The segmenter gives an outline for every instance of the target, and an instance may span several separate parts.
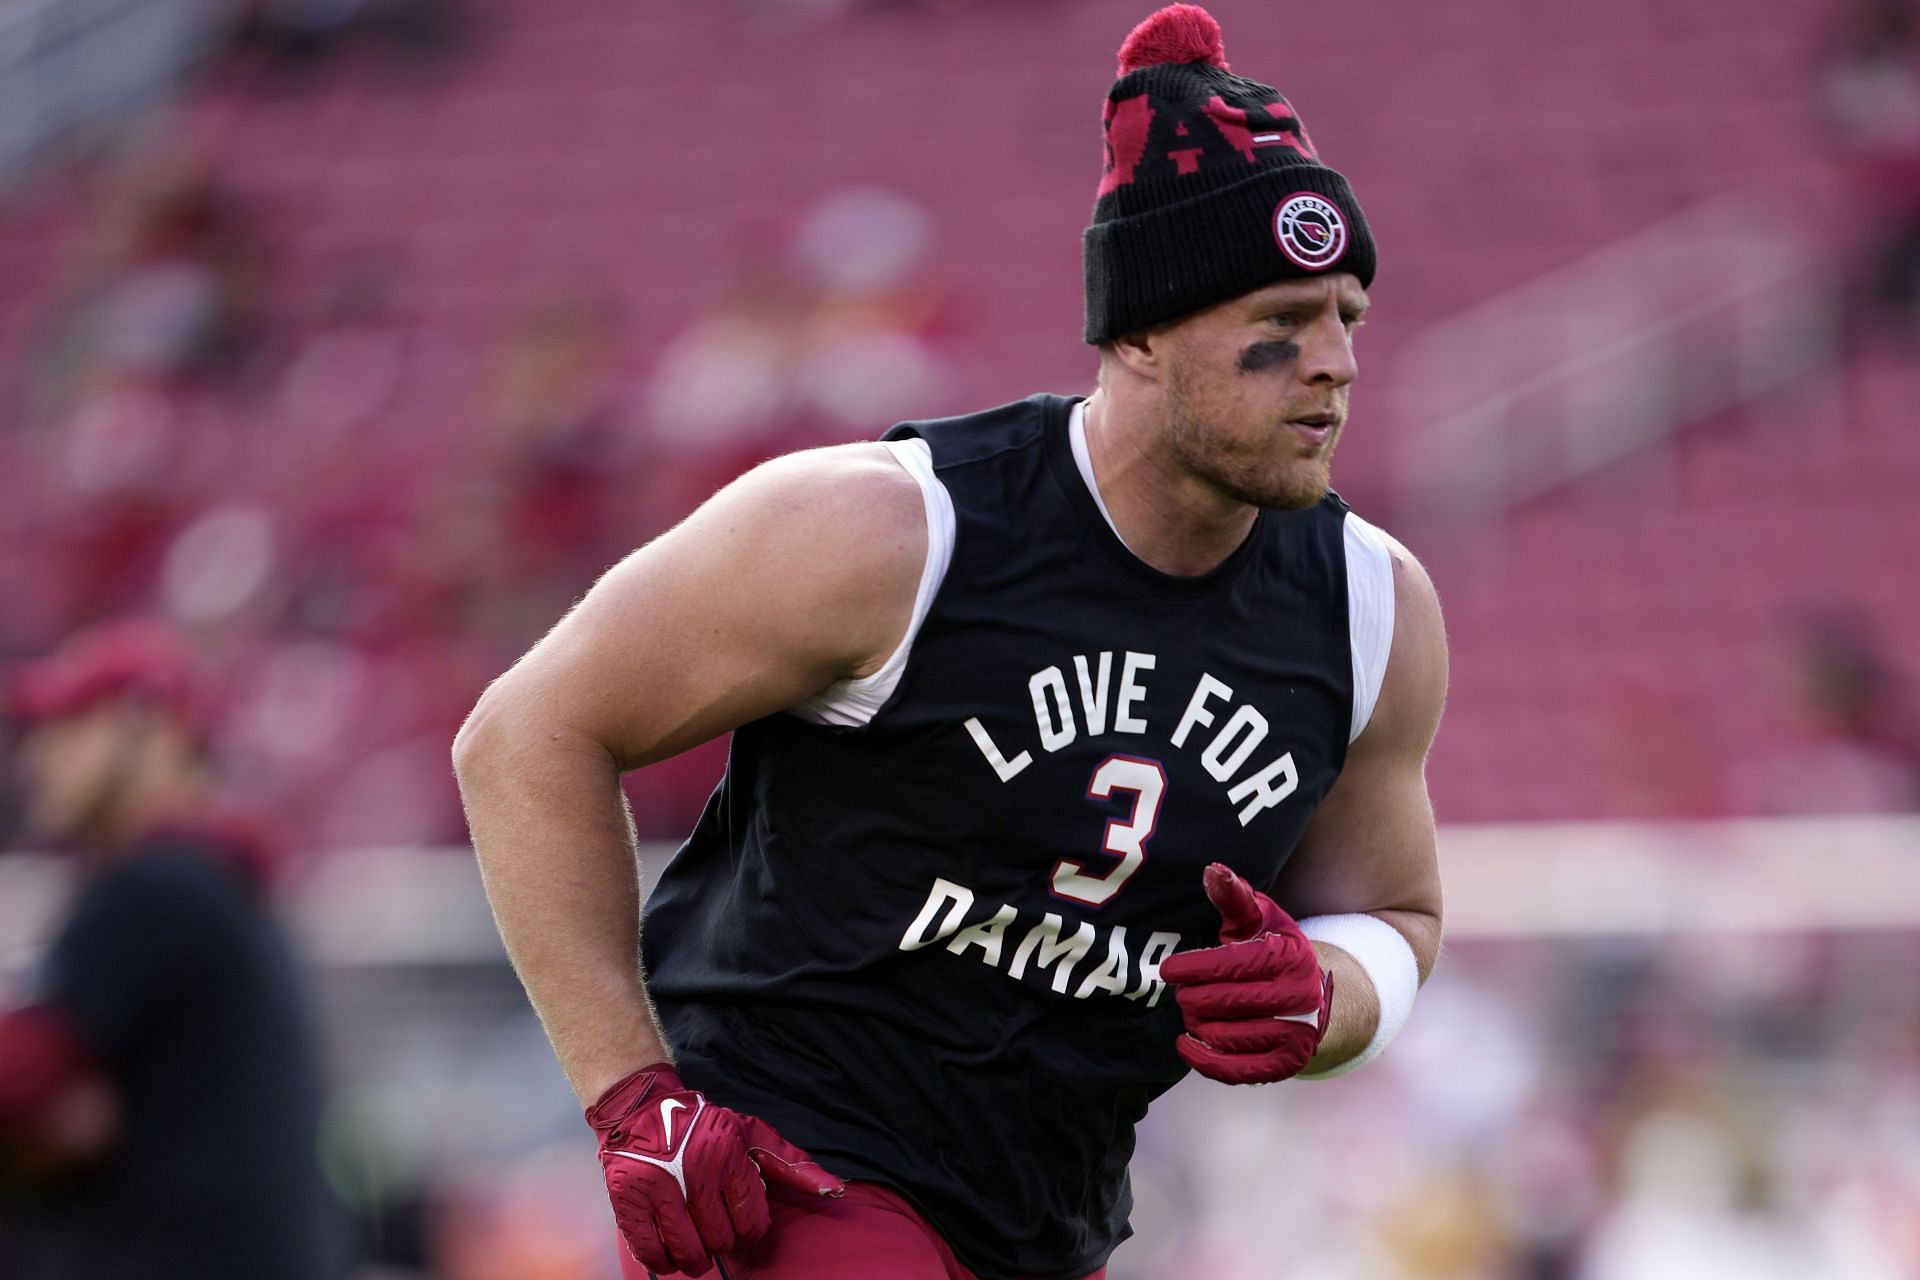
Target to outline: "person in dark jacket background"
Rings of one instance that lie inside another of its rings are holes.
[[[261,826],[221,802],[213,760],[201,733],[190,666],[179,638],[154,624],[124,621],[78,636],[51,657],[19,667],[7,681],[7,709],[20,725],[19,774],[27,821],[39,842],[71,852],[81,863],[79,889],[34,978],[29,1004],[0,1011],[0,1245],[20,1280],[145,1280],[151,1278],[335,1280],[345,1273],[344,1225],[324,1186],[317,1150],[318,1090],[315,1059],[293,953],[267,902],[274,847]]]

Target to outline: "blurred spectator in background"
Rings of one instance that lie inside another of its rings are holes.
[[[141,163],[113,182],[79,278],[37,329],[23,385],[23,416],[29,434],[17,444],[36,481],[8,495],[44,546],[40,555],[59,557],[66,573],[40,573],[39,592],[62,597],[50,610],[68,618],[95,619],[140,606],[137,576],[152,567],[178,512],[218,465],[225,443],[211,425],[219,415],[214,393],[231,382],[259,336],[253,300],[257,248],[247,218],[197,155],[177,149]]]
[[[557,593],[562,605],[583,590],[581,567],[608,564],[626,549],[633,511],[609,511],[609,503],[623,488],[615,479],[631,460],[621,383],[615,375],[617,328],[611,305],[591,294],[567,291],[533,305],[514,322],[490,363],[479,416],[483,435],[471,481],[495,491],[502,523],[500,546],[467,552],[470,572],[504,554],[514,589],[496,603],[523,613],[501,638],[508,645],[541,629],[546,605],[525,596]]]
[[[370,38],[383,48],[406,57],[429,60],[452,51],[464,30],[463,15],[456,0],[246,0],[238,6],[237,37],[240,43],[262,49],[282,71],[314,69],[344,51],[358,37]]]
[[[1892,813],[1920,808],[1920,744],[1909,723],[1894,677],[1862,621],[1842,614],[1815,614],[1788,629],[1788,723],[1779,742],[1734,780],[1737,811],[1757,813]]]
[[[201,736],[189,666],[177,638],[151,625],[125,621],[85,634],[51,657],[19,668],[8,685],[10,709],[26,726],[20,749],[27,814],[44,839],[71,848],[85,868],[78,896],[45,959],[32,1003],[0,1015],[0,1210],[21,1279],[336,1280],[346,1269],[340,1226],[321,1179],[316,1146],[318,1089],[293,956],[266,906],[272,846],[255,825],[222,806]]]
[[[960,380],[947,326],[951,306],[931,268],[934,220],[922,204],[891,188],[858,184],[829,189],[805,209],[792,232],[784,261],[750,269],[668,345],[656,366],[644,409],[666,470],[693,467],[700,478],[667,496],[672,511],[687,510],[743,469],[784,450],[872,435],[897,418],[929,415],[949,407]]]
[[[1869,264],[1868,294],[1877,311],[1888,313],[1914,329],[1920,329],[1920,15],[1913,0],[1860,0],[1825,75],[1827,107],[1872,199],[1881,207]]]
[[[1583,1280],[1699,1280],[1722,1277],[1744,1280],[1803,1280],[1810,1276],[1832,1275],[1805,1226],[1775,1203],[1752,1137],[1715,1111],[1710,1099],[1704,1103],[1660,1106],[1630,1119],[1617,1156],[1618,1195],[1594,1229],[1582,1274]]]
[[[948,304],[933,275],[934,219],[922,203],[886,187],[858,183],[826,192],[806,211],[794,233],[791,254],[795,268],[817,297],[795,377],[802,410],[822,424],[821,443],[872,434],[877,422],[929,413],[949,401],[957,380],[950,356],[941,347],[940,325]]]
[[[255,338],[253,288],[257,267],[257,243],[246,214],[217,180],[205,158],[181,146],[144,157],[116,179],[107,195],[80,279],[40,329],[36,357],[28,363],[27,416],[30,422],[58,421],[77,413],[91,397],[130,387],[163,391],[183,389],[197,380],[218,379],[235,371]]]
[[[362,464],[371,449],[390,457],[404,445],[419,451],[445,392],[462,363],[451,339],[410,312],[408,296],[413,287],[404,254],[388,246],[368,246],[349,252],[329,266],[326,288],[310,324],[294,336],[267,414],[272,430],[261,461],[276,468],[289,482],[311,486],[315,469],[342,466],[344,456]],[[410,458],[401,465],[426,465]],[[329,474],[327,483],[343,483]]]

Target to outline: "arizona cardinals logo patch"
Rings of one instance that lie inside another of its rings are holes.
[[[1281,202],[1274,215],[1273,228],[1278,246],[1292,262],[1309,271],[1326,270],[1341,258],[1348,244],[1349,236],[1346,220],[1337,206],[1319,195],[1304,192],[1291,195]]]

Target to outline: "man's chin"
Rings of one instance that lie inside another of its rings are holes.
[[[1309,509],[1324,499],[1330,488],[1330,457],[1333,447],[1331,441],[1314,452],[1278,457],[1272,455],[1238,460],[1240,465],[1223,466],[1206,458],[1185,459],[1193,473],[1235,501],[1267,510],[1286,511]]]
[[[1321,502],[1330,490],[1330,471],[1325,465],[1316,465],[1309,469],[1279,477],[1258,496],[1256,504],[1267,510],[1280,511],[1296,511],[1310,508]]]

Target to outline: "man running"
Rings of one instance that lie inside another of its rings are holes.
[[[1376,254],[1361,208],[1278,91],[1228,71],[1217,25],[1195,5],[1157,12],[1128,37],[1105,113],[1107,163],[1084,248],[1087,340],[1099,349],[1098,386],[1087,398],[1043,395],[958,419],[898,425],[884,441],[801,452],[758,467],[618,567],[481,698],[455,750],[481,868],[507,947],[596,1131],[618,1226],[647,1273],[794,1279],[1096,1277],[1127,1230],[1132,1132],[1151,1101],[1191,1068],[1231,1084],[1346,1071],[1378,1054],[1404,1019],[1440,945],[1440,898],[1424,763],[1445,699],[1446,653],[1437,598],[1420,565],[1328,490]],[[619,776],[732,730],[727,775],[650,899],[639,965],[639,888]]]

